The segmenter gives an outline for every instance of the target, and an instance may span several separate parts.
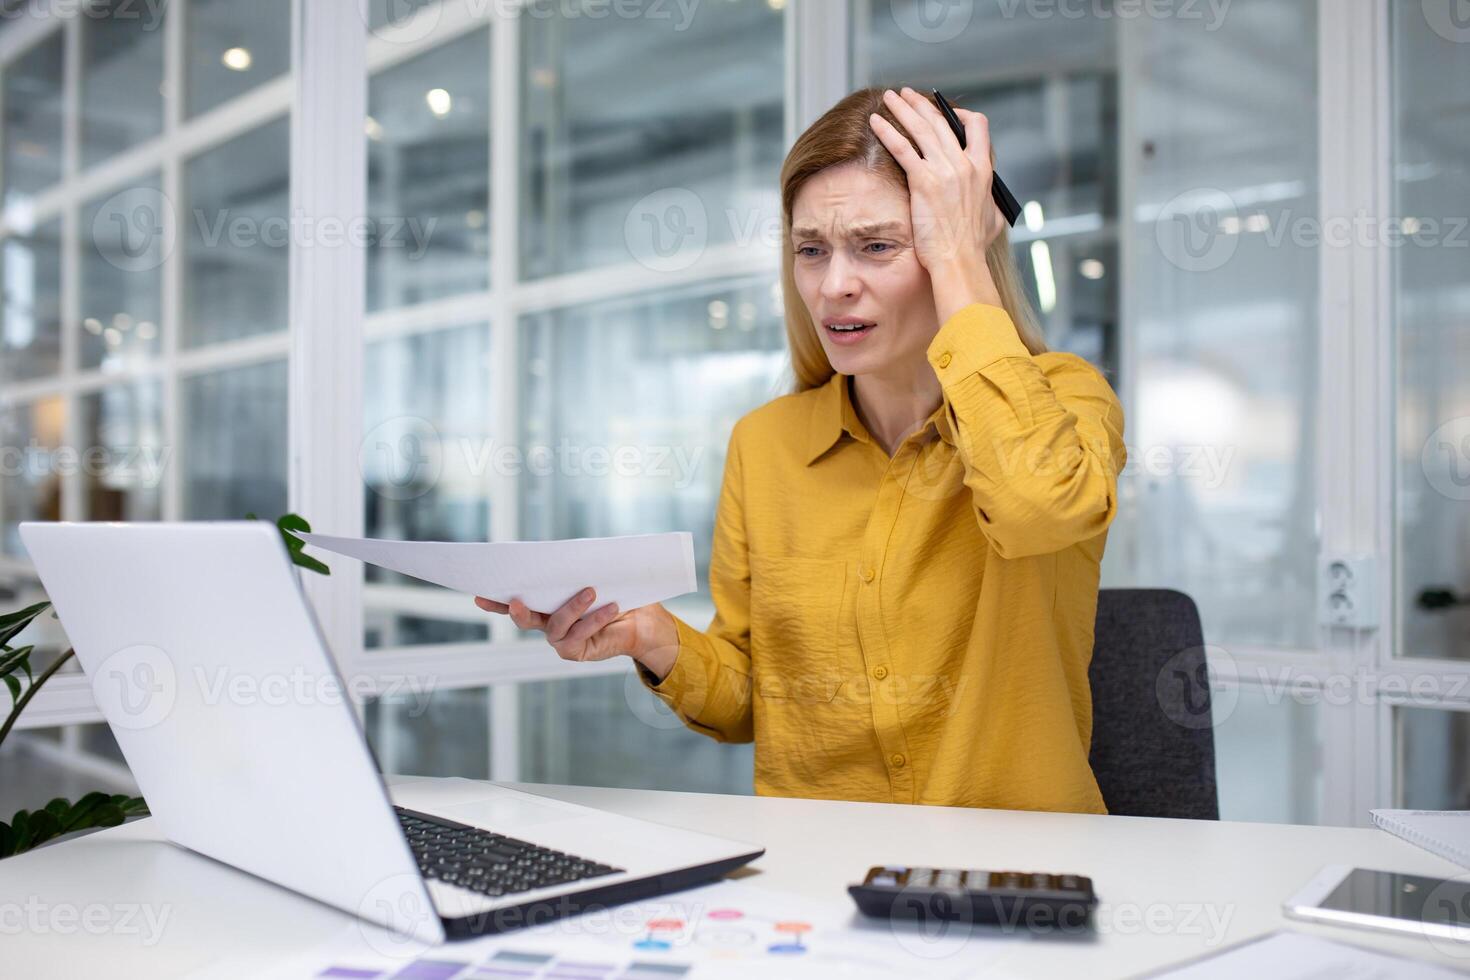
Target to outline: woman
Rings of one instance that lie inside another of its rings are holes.
[[[991,154],[986,117],[957,108],[969,145],[963,150],[929,96],[861,89],[839,102],[796,141],[782,170],[785,319],[797,390],[742,417],[731,435],[714,533],[709,582],[717,615],[702,633],[655,604],[621,614],[612,604],[595,609],[590,588],[550,614],[478,598],[480,607],[544,632],[562,658],[587,661],[630,654],[646,684],[690,727],[723,742],[755,741],[755,789],[760,794],[965,806],[1105,812],[1088,760],[1092,716],[1088,676],[1101,556],[1116,507],[1116,475],[1124,460],[1121,405],[1102,375],[1074,354],[1047,353],[1019,287],[1002,217],[991,199]]]

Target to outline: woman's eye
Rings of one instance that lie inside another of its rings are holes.
[[[808,257],[812,257],[821,250],[815,246],[801,246],[796,251],[799,256]]]

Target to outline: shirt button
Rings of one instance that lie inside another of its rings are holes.
[[[874,678],[880,680],[884,679],[888,675],[888,671],[886,667],[881,665],[874,668],[872,672]]]
[[[871,583],[875,577],[875,572],[871,567],[863,569],[862,574],[862,580],[866,583]]]
[[[902,768],[905,764],[906,760],[904,755],[896,753],[890,757],[890,762],[894,768]]]
[[[948,352],[943,352],[938,359],[938,364],[940,368],[947,368],[952,361],[952,355]]]

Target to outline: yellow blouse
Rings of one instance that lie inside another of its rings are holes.
[[[1117,474],[1125,462],[1122,406],[1102,374],[1075,354],[1029,354],[1003,308],[974,303],[945,322],[926,351],[944,392],[942,406],[889,457],[860,424],[843,374],[815,389],[775,399],[740,419],[730,439],[713,540],[709,581],[716,614],[707,632],[676,618],[680,651],[662,683],[640,668],[640,677],[691,728],[725,742],[755,742],[755,790],[763,795],[1061,811],[1106,812],[1088,761],[1092,706],[1088,678],[1101,558],[1117,502]]]

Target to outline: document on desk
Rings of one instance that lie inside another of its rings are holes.
[[[1458,980],[1463,980],[1463,974],[1442,966],[1326,939],[1313,935],[1282,930],[1268,934],[1187,963],[1144,975],[1144,980],[1237,980],[1243,976],[1258,980]]]
[[[339,537],[315,533],[298,534],[308,545],[359,560],[461,592],[503,602],[519,597],[533,611],[553,612],[589,584],[596,590],[596,607],[615,601],[622,612],[698,590],[692,536],[688,531],[639,535],[532,542],[421,542]]]
[[[502,934],[431,948],[366,924],[355,924],[324,941],[319,948],[257,975],[262,980],[329,978],[448,980],[739,980],[890,980],[907,977],[928,980],[965,980],[987,976],[998,957],[1028,943],[1030,936],[953,923],[928,925],[863,919],[840,890],[830,901],[815,901],[731,879],[684,891],[610,907],[594,904],[582,914]]]

